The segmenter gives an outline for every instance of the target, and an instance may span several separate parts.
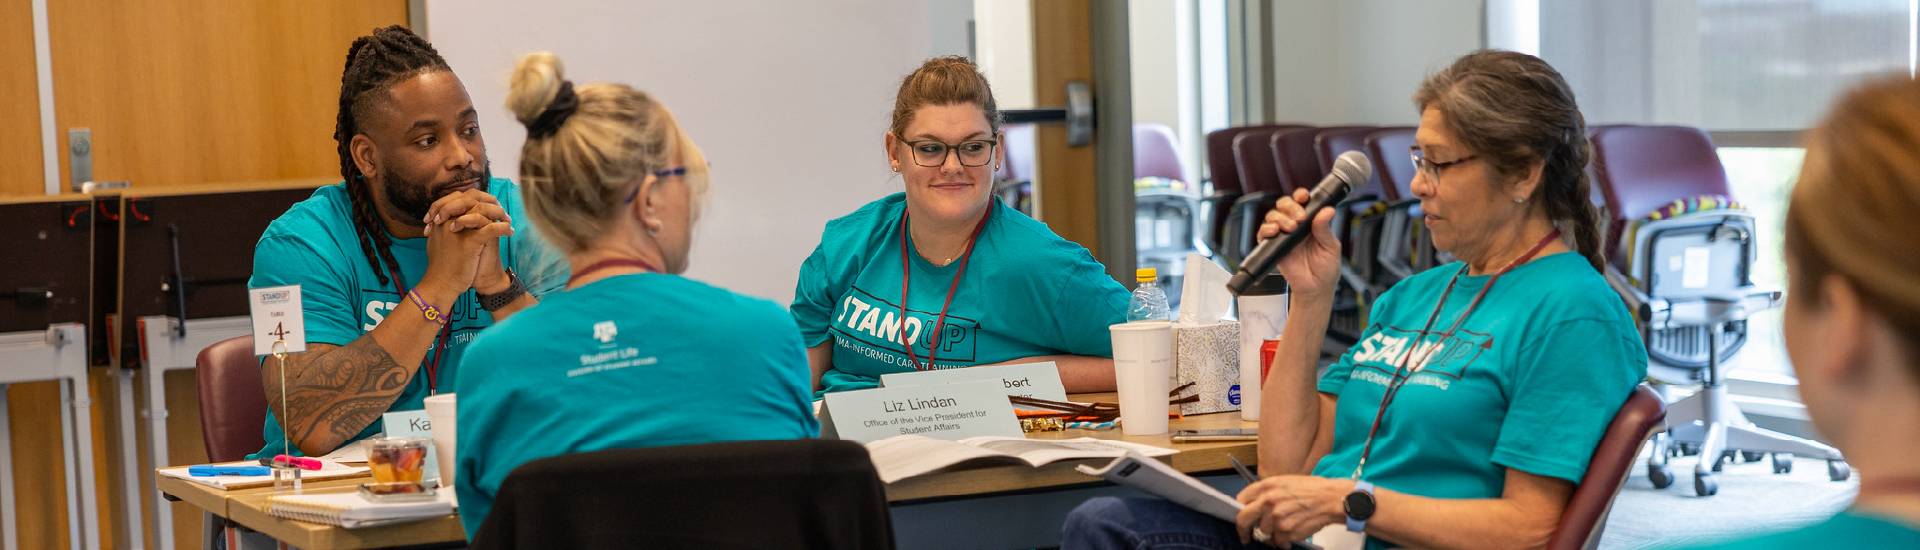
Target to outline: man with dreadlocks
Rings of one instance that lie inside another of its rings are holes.
[[[294,454],[319,455],[382,431],[380,416],[388,411],[422,409],[424,396],[452,387],[462,350],[477,332],[536,302],[515,272],[518,248],[541,246],[524,227],[519,187],[505,179],[492,179],[475,110],[463,85],[431,44],[397,24],[354,40],[346,56],[335,133],[344,183],[323,187],[275,221],[257,243],[251,288],[300,284],[308,343],[306,353],[286,356],[284,394],[280,367],[270,360],[263,363],[264,384],[270,408],[261,455],[273,456],[290,443]]]

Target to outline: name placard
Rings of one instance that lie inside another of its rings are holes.
[[[1020,437],[1024,435],[998,378],[937,385],[897,387],[831,393],[824,395],[820,418],[823,438],[834,438],[864,443],[899,435],[911,434],[946,440],[956,440],[978,436],[997,436]]]
[[[415,437],[428,439],[431,444],[432,437],[430,420],[425,410],[386,412],[382,416],[385,437]],[[439,477],[436,445],[429,444],[423,460],[423,479],[435,479]],[[450,487],[449,483],[441,486]]]
[[[948,369],[919,372],[884,374],[880,378],[881,386],[890,388],[896,387],[944,384],[976,380],[995,380],[1001,384],[1006,395],[1026,397],[1055,401],[1068,401],[1055,361],[1040,362],[1010,365]]]

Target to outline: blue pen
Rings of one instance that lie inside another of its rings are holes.
[[[229,475],[242,476],[263,476],[271,474],[271,469],[263,466],[208,465],[194,465],[189,467],[189,475],[196,477],[203,477]]]

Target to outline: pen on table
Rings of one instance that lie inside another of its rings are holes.
[[[1231,464],[1240,476],[1251,484],[1259,481],[1258,477],[1236,457],[1230,455],[1229,458]]]

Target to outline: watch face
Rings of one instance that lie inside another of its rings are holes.
[[[1356,491],[1348,495],[1345,499],[1345,511],[1348,516],[1356,520],[1366,520],[1375,512],[1375,501],[1372,495],[1364,492]]]

